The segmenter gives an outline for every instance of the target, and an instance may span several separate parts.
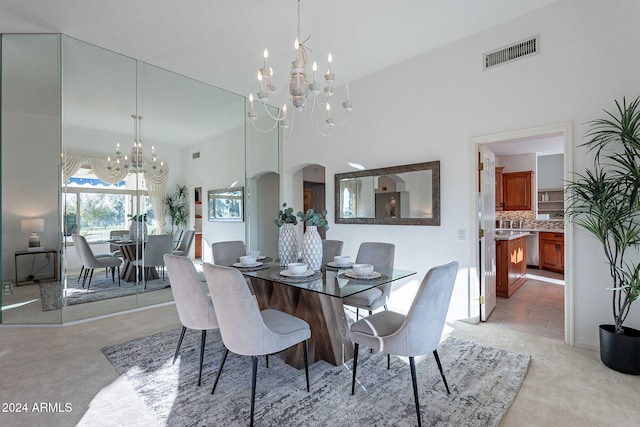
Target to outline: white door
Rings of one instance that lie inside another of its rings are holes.
[[[479,158],[483,166],[479,176],[479,228],[484,231],[479,233],[480,275],[480,306],[481,320],[486,321],[496,305],[496,259],[495,226],[496,217],[495,208],[495,154],[483,145],[479,145]]]

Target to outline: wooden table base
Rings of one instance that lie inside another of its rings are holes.
[[[353,345],[350,338],[349,327],[341,298],[333,297],[319,293],[276,283],[267,280],[256,278],[250,278],[260,309],[273,308],[294,315],[304,320],[310,325],[311,333],[308,350],[309,361],[310,365],[317,360],[324,360],[337,366],[353,358]],[[286,363],[299,369],[304,368],[303,347],[301,343],[287,350]]]

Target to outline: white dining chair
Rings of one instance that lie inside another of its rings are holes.
[[[458,262],[454,261],[444,265],[438,266],[429,270],[423,279],[407,315],[391,311],[382,311],[364,318],[351,325],[351,338],[354,344],[354,352],[352,374],[352,396],[355,392],[356,375],[359,344],[387,353],[387,369],[390,367],[390,354],[401,356],[409,358],[418,426],[422,426],[417,385],[417,380],[414,357],[427,354],[432,351],[448,394],[450,390],[436,349],[440,341],[458,269]]]
[[[337,240],[332,240],[324,239],[322,241],[323,257],[321,266],[325,267],[328,262],[332,262],[335,256],[342,255],[343,241]]]
[[[198,379],[198,386],[200,386],[202,373],[207,330],[218,329],[218,324],[216,314],[211,300],[205,292],[193,262],[187,257],[165,254],[163,258],[168,272],[171,287],[180,321],[183,325],[172,363],[177,359],[184,336],[187,329],[200,330],[201,334],[200,359]]]
[[[209,264],[204,264],[203,269],[217,317],[220,331],[226,350],[219,368],[211,394],[214,393],[221,373],[229,351],[241,355],[252,357],[252,380],[250,425],[253,426],[257,369],[259,356],[265,356],[279,352],[299,343],[303,343],[304,360],[307,392],[309,391],[309,383],[307,341],[311,335],[309,324],[302,319],[278,310],[268,309],[260,311],[253,297],[250,292],[242,275],[237,269]]]
[[[145,244],[142,258],[132,262],[138,272],[144,276],[144,289],[146,289],[151,267],[160,267],[162,270],[162,278],[164,281],[164,254],[171,254],[173,247],[173,235],[169,234],[164,235],[149,235]]]
[[[112,274],[112,281],[115,281],[115,272],[117,267],[118,277],[118,284],[120,287],[120,266],[123,262],[120,258],[107,255],[96,257],[90,247],[84,236],[78,235],[73,235],[72,239],[77,252],[83,265],[84,274],[80,273],[83,277],[82,286],[84,287],[88,276],[87,292],[89,289],[93,274],[93,270],[96,268],[103,268],[110,269]]]
[[[176,255],[189,257],[191,248],[194,238],[195,234],[195,230],[185,230],[182,234],[181,238],[180,243],[176,249],[172,251],[172,254]]]
[[[394,267],[394,263],[395,245],[390,243],[370,242],[363,242],[360,246],[357,255],[355,263],[364,264],[370,264],[374,266],[374,270],[383,274],[391,274]],[[392,287],[391,282],[378,288],[372,288],[367,290],[344,298],[342,303],[345,305],[356,307],[356,321],[359,317],[359,309],[367,309],[370,315],[375,310],[383,306],[386,311]]]
[[[230,266],[238,261],[239,257],[246,255],[246,247],[244,241],[223,241],[221,242],[216,242],[212,244],[212,249],[213,263],[217,265],[226,266]]]

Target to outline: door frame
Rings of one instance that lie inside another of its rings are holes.
[[[479,145],[522,138],[556,133],[560,133],[564,140],[564,177],[565,181],[571,180],[573,173],[573,121],[566,121],[546,125],[477,136],[469,138],[470,161],[469,170],[473,171],[477,170],[477,162]],[[573,224],[565,219],[564,233],[565,237],[565,267],[564,278],[565,282],[564,305],[564,317],[565,343],[571,346],[575,346],[574,325],[573,249]],[[469,215],[470,223],[475,225],[471,228],[471,241],[475,243],[469,246],[471,251],[470,257],[471,263],[476,265],[470,271],[480,272],[479,259],[479,245],[475,244],[478,239],[477,219],[480,213],[477,201],[478,173],[469,173],[470,179],[469,188],[475,189],[471,193],[472,197]],[[479,297],[469,304],[477,304],[479,313]],[[569,204],[565,193],[565,207]]]

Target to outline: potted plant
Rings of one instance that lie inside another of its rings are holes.
[[[328,222],[326,218],[327,210],[317,213],[312,209],[308,209],[305,214],[301,211],[296,214],[306,226],[306,230],[303,236],[302,245],[302,253],[303,261],[307,263],[312,270],[321,270],[323,254],[322,245],[322,240],[317,228],[321,227],[328,231]]]
[[[286,266],[290,263],[296,262],[298,257],[297,248],[297,241],[295,227],[298,221],[296,217],[293,213],[293,208],[287,207],[287,203],[283,203],[281,208],[278,212],[277,216],[274,222],[280,229],[278,244],[278,254],[281,265]]]
[[[175,228],[185,227],[187,223],[189,213],[187,199],[187,186],[176,185],[176,191],[170,194],[166,195],[164,199],[165,211],[164,213],[171,218],[171,231],[173,234]]]
[[[616,100],[617,111],[613,113],[605,112],[608,117],[592,121],[586,136],[590,139],[584,144],[594,155],[593,167],[582,174],[577,173],[567,186],[569,201],[566,214],[574,224],[588,232],[600,242],[608,263],[611,281],[613,325],[600,325],[600,356],[604,364],[617,371],[632,374],[640,374],[640,331],[624,325],[632,304],[640,296],[640,259],[638,253],[640,243],[640,97],[628,104],[624,98],[621,106]]]

